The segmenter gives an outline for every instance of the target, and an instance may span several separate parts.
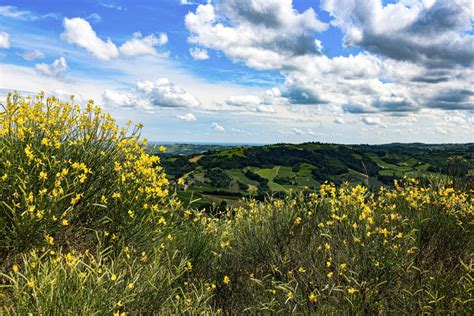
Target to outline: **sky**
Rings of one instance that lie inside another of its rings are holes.
[[[372,144],[399,142],[449,143],[474,142],[474,8],[471,0],[402,0],[398,1],[366,0],[134,0],[77,1],[73,0],[14,1],[0,0],[0,96],[15,90],[26,96],[42,91],[65,100],[74,94],[76,103],[83,105],[92,99],[123,124],[128,120],[144,124],[143,135],[151,141],[222,143],[298,143],[312,141],[329,143]]]

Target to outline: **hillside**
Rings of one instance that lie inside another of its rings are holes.
[[[162,162],[170,180],[185,179],[186,189],[179,189],[179,196],[186,201],[195,200],[198,207],[224,206],[230,203],[236,203],[243,197],[261,197],[268,193],[281,195],[300,190],[313,191],[318,189],[323,182],[328,181],[339,185],[346,182],[353,185],[363,184],[375,189],[381,186],[392,186],[395,179],[400,179],[404,177],[433,179],[444,177],[466,178],[462,182],[471,186],[474,173],[474,144],[448,144],[434,145],[417,143],[409,144],[363,145],[347,145],[312,143],[302,144],[281,144],[262,146],[209,149],[205,146],[199,151],[199,145],[182,146],[183,151],[179,151],[179,147],[173,147],[172,153],[162,154]],[[196,152],[189,154],[189,146]]]

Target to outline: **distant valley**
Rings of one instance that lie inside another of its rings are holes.
[[[154,152],[161,156],[163,166],[171,181],[175,182],[181,177],[185,182],[185,187],[177,187],[177,192],[181,199],[188,202],[193,201],[194,207],[205,208],[226,207],[229,203],[235,205],[244,197],[252,197],[260,199],[269,194],[276,195],[283,195],[292,191],[305,190],[310,191],[318,189],[321,183],[327,181],[339,184],[346,182],[353,184],[364,184],[375,190],[381,186],[392,186],[395,179],[410,177],[434,180],[441,177],[452,177],[463,180],[465,184],[472,185],[474,165],[474,144],[446,144],[434,145],[417,143],[409,144],[363,145],[348,145],[313,143],[302,144],[281,144],[258,146],[208,145],[178,144],[166,145],[168,151],[164,153]]]

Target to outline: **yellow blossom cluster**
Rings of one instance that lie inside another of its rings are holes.
[[[106,224],[111,231],[117,230],[115,223],[123,223],[148,217],[150,221],[160,218],[162,223],[167,213],[160,207],[168,193],[167,187],[168,181],[159,163],[159,157],[151,155],[146,152],[147,141],[140,139],[141,125],[132,126],[130,121],[122,128],[118,127],[114,119],[91,101],[83,107],[74,103],[73,98],[68,102],[61,101],[54,97],[46,97],[43,92],[35,97],[21,97],[17,94],[9,94],[0,108],[0,201],[0,210],[6,219],[0,222],[10,228],[0,227],[2,232],[9,231],[11,243],[12,236],[22,236],[27,232],[37,232],[39,239],[32,237],[33,241],[40,240],[43,235],[54,235],[65,228],[74,227],[77,222],[87,223],[92,227]],[[12,245],[2,244],[5,248]],[[8,239],[0,238],[2,242]]]

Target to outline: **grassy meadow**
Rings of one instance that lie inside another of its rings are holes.
[[[0,315],[40,315],[78,314],[119,315],[155,312],[166,314],[369,314],[474,314],[473,233],[474,193],[443,178],[424,179],[404,178],[389,189],[382,187],[375,192],[361,185],[324,183],[313,193],[295,192],[281,199],[269,197],[264,201],[247,199],[239,206],[212,213],[197,209],[179,199],[167,178],[158,156],[147,153],[147,141],[140,137],[141,126],[130,123],[119,128],[114,119],[91,102],[84,108],[40,94],[29,99],[10,94],[0,110]],[[253,170],[262,177],[293,176],[289,167]],[[312,170],[303,168],[295,177],[296,181]],[[239,170],[227,172],[244,178]],[[184,185],[183,180],[178,178],[177,185]],[[257,184],[249,180],[248,186]]]

